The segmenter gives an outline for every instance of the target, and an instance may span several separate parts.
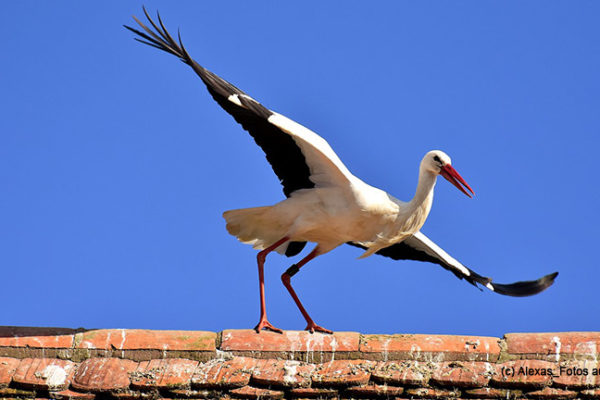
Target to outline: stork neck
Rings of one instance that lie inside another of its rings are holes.
[[[420,207],[425,206],[428,208],[430,207],[433,197],[433,190],[436,183],[437,176],[431,172],[426,170],[420,170],[419,178],[415,195],[409,203],[409,207],[413,210]]]

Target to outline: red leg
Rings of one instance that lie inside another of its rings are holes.
[[[302,304],[291,285],[291,277],[298,272],[300,268],[318,255],[319,255],[318,245],[315,249],[299,262],[288,269],[281,277],[283,283],[289,292],[306,321],[307,325],[306,329],[312,333],[316,331],[331,334],[334,332],[316,325]]]
[[[288,237],[284,237],[269,247],[263,250],[258,253],[257,258],[259,277],[260,306],[260,318],[259,322],[254,329],[259,333],[263,329],[268,329],[279,333],[283,333],[282,330],[275,327],[267,320],[264,287],[264,263],[267,255],[272,251],[289,240]]]

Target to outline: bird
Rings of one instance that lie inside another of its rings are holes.
[[[291,284],[291,278],[308,262],[344,244],[348,244],[363,249],[362,258],[375,254],[398,260],[414,260],[435,263],[476,287],[483,287],[502,295],[521,297],[534,295],[543,291],[553,284],[558,272],[551,273],[536,280],[500,284],[471,270],[451,256],[420,231],[431,209],[435,183],[440,175],[470,198],[475,193],[453,166],[450,157],[441,150],[431,150],[422,158],[415,195],[409,202],[402,201],[354,176],[339,158],[325,139],[302,125],[266,107],[238,88],[202,66],[191,57],[182,42],[179,31],[176,41],[166,28],[157,11],[157,24],[143,7],[143,11],[151,28],[133,16],[141,30],[125,25],[124,27],[135,34],[135,40],[173,55],[193,69],[205,85],[212,98],[247,131],[262,150],[281,184],[285,198],[274,205],[232,210],[223,213],[227,231],[243,243],[251,245],[258,250],[257,259],[259,283],[260,317],[255,329],[258,334],[264,329],[281,333],[280,329],[271,324],[267,317],[264,287],[264,266],[267,255],[274,251],[289,257],[297,256],[308,242],[317,244],[307,255],[284,272],[281,279],[307,323],[305,331],[331,334],[332,331],[317,325],[307,312]]]

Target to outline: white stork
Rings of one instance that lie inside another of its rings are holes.
[[[139,36],[136,40],[174,55],[191,67],[202,80],[215,101],[247,130],[264,152],[268,161],[281,182],[286,199],[274,205],[227,211],[223,214],[228,232],[260,251],[257,256],[260,293],[260,319],[255,329],[258,333],[263,329],[282,332],[267,320],[264,291],[264,262],[267,255],[274,250],[289,257],[298,255],[308,241],[316,243],[316,247],[306,256],[283,273],[282,280],[307,322],[306,330],[332,333],[314,322],[303,306],[291,285],[291,277],[309,261],[345,243],[364,249],[363,258],[375,253],[397,260],[406,259],[432,262],[440,265],[475,286],[479,284],[497,293],[512,296],[527,296],[537,294],[553,284],[557,272],[545,276],[537,280],[503,284],[495,283],[464,266],[420,232],[432,205],[433,190],[439,174],[470,197],[471,188],[452,166],[450,158],[442,151],[436,150],[428,152],[421,161],[416,193],[410,201],[404,202],[379,189],[369,185],[353,175],[341,161],[326,141],[317,134],[282,115],[268,109],[239,89],[203,67],[193,60],[184,47],[179,36],[177,42],[168,32],[158,14],[158,25],[144,12],[154,31],[133,17],[144,31],[124,26]]]

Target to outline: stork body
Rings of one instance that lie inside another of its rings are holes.
[[[363,258],[376,253],[394,259],[409,259],[436,263],[476,286],[481,285],[497,293],[512,296],[528,296],[541,292],[552,284],[557,273],[550,274],[537,280],[518,282],[511,284],[497,284],[461,264],[420,232],[432,206],[434,187],[439,174],[468,196],[474,192],[453,167],[450,159],[443,151],[435,150],[426,154],[420,164],[418,185],[412,200],[403,202],[383,191],[367,184],[350,173],[326,141],[314,132],[279,114],[268,109],[236,87],[204,68],[190,57],[181,42],[173,39],[159,18],[159,26],[144,11],[154,31],[135,19],[145,32],[126,27],[138,35],[137,40],[176,56],[194,70],[206,85],[212,97],[248,131],[265,153],[266,157],[282,184],[286,199],[270,206],[231,210],[224,213],[227,230],[241,241],[259,250],[257,258],[259,274],[260,304],[260,320],[255,329],[259,332],[264,328],[281,332],[267,321],[264,291],[264,262],[269,252],[276,251],[290,257],[299,254],[307,242],[317,243],[312,251],[282,275],[282,280],[307,322],[307,331],[332,332],[315,324],[301,303],[291,284],[291,278],[307,262],[345,243],[364,249]]]

